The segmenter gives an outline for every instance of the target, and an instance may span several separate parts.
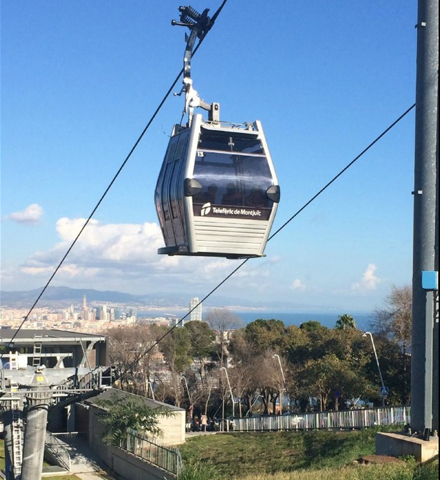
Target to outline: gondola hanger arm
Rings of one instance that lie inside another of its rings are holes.
[[[190,35],[185,34],[186,47],[184,54],[184,71],[183,85],[181,90],[177,95],[185,94],[185,105],[183,114],[188,113],[188,126],[191,125],[192,118],[194,112],[194,108],[200,107],[209,112],[209,120],[219,122],[219,103],[209,104],[201,99],[197,91],[193,88],[191,76],[191,61],[196,39],[202,40],[212,26],[213,22],[208,15],[209,9],[205,9],[202,14],[198,13],[195,9],[190,6],[182,7],[179,7],[180,14],[180,22],[172,20],[172,26],[183,26],[190,29]]]

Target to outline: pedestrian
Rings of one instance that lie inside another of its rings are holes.
[[[201,417],[201,424],[203,428],[203,431],[206,432],[206,430],[208,422],[207,416],[203,414]]]
[[[194,419],[194,431],[200,431],[200,423],[198,418],[197,415]]]

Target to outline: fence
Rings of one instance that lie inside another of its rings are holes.
[[[335,412],[324,412],[299,415],[269,416],[258,416],[238,419],[238,418],[233,419],[233,427],[234,431],[261,431],[294,430],[329,429],[353,429],[364,428],[382,425],[391,425],[406,424],[410,423],[410,407],[388,407],[384,408],[354,410]]]
[[[179,475],[182,470],[183,465],[179,449],[175,447],[164,447],[148,440],[145,436],[133,429],[127,429],[128,434],[126,444],[121,444],[121,448],[175,475]]]
[[[72,470],[71,469],[71,458],[69,453],[66,447],[67,447],[66,443],[59,439],[54,435],[47,431],[46,432],[45,455],[51,457],[50,460],[54,463],[61,466],[68,471]]]

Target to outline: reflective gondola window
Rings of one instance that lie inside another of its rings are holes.
[[[165,172],[163,185],[162,190],[162,205],[165,221],[166,221],[170,220],[170,216],[168,196],[169,190],[168,186],[171,178],[171,174],[173,167],[173,163],[167,163]]]
[[[204,203],[209,197],[209,189],[216,186],[215,204],[233,207],[270,208],[273,203],[266,195],[266,191],[273,183],[272,178],[266,157],[259,155],[233,154],[203,151],[198,153],[195,164],[194,177],[202,186],[202,191],[193,197],[193,203],[198,204]]]
[[[176,149],[173,163],[174,167],[171,179],[170,193],[170,197],[172,213],[174,219],[181,217],[183,213],[183,205],[179,205],[178,201],[179,197],[179,188],[181,184],[182,169],[187,152],[188,140],[188,134],[180,134],[179,137],[179,143]]]
[[[208,131],[202,127],[202,133],[200,137],[199,146],[199,150],[210,150],[231,151],[245,153],[263,154],[264,152],[260,141],[252,135],[235,133],[232,136],[230,132],[224,132],[218,131],[212,132]]]
[[[164,174],[162,177],[163,181],[161,187],[162,196],[161,201],[162,205],[162,209],[165,221],[170,220],[169,199],[169,187],[173,165],[173,161],[175,154],[179,138],[180,137],[176,136],[171,139],[166,155],[164,164],[165,170]]]

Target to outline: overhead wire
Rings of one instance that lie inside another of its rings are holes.
[[[415,107],[415,103],[414,103],[379,135],[350,162],[341,170],[312,197],[293,215],[267,239],[268,241],[272,240],[279,233],[295,218],[303,211],[340,177],[366,153],[382,138],[408,114]],[[240,269],[246,264],[249,258],[247,258],[238,266],[214,288],[185,315],[161,336],[149,347],[141,354],[121,373],[114,380],[119,380],[130,371],[133,367],[137,363],[149,353],[168,335],[176,328],[195,310]]]
[[[348,164],[336,175],[307,202],[293,215],[280,227],[268,238],[268,242],[279,233],[283,229],[297,216],[319,196],[332,184],[360,158],[369,150],[399,122],[415,107],[415,103],[410,107],[401,115],[373,141],[361,152]]]
[[[9,348],[43,295],[58,272],[92,218],[127,163],[164,104],[166,100],[174,88],[184,71],[183,66],[166,93],[143,130],[114,176],[90,214],[52,274],[26,315],[23,319],[18,328],[10,340],[6,348]],[[211,19],[211,25],[208,31],[204,32],[200,37],[198,42],[192,54],[194,56],[217,18],[227,2],[227,0],[224,0]],[[1,352],[0,360],[4,354]]]
[[[9,342],[7,348],[11,345],[26,321],[56,275],[92,218],[125,166],[147,131],[181,76],[184,72],[184,68],[182,68],[161,101],[145,127],[99,200],[70,246],[33,304]],[[373,146],[397,124],[416,106],[413,104],[358,155],[337,174],[292,216],[268,238],[268,242],[272,239],[317,198],[358,160]],[[116,379],[120,379],[137,363],[150,352],[168,335],[176,328],[200,305],[205,301],[239,270],[246,264],[249,259],[248,257],[228,275],[215,287],[196,305],[171,328],[160,337],[145,351],[134,360]],[[221,5],[211,19],[211,27],[226,4],[228,0],[223,0]],[[205,32],[199,39],[198,43],[194,49],[192,56],[196,53],[208,32]],[[2,359],[3,353],[0,356]]]

